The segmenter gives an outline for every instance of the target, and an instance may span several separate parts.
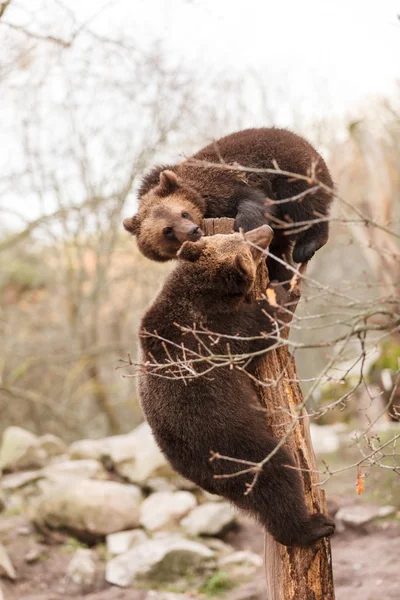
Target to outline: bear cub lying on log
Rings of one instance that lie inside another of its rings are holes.
[[[145,256],[156,261],[164,261],[174,258],[183,243],[188,240],[195,241],[202,237],[201,224],[203,218],[235,217],[235,231],[242,229],[246,232],[267,223],[274,229],[275,235],[270,250],[272,254],[288,262],[293,261],[302,263],[310,260],[316,251],[326,243],[328,238],[328,223],[318,219],[327,216],[332,198],[330,194],[320,188],[293,201],[273,203],[304,193],[312,187],[307,181],[276,174],[238,171],[193,164],[193,160],[242,166],[257,169],[274,168],[274,160],[278,162],[279,169],[306,176],[314,164],[316,177],[323,183],[332,188],[333,183],[327,167],[321,156],[305,139],[285,129],[268,128],[243,130],[224,137],[201,150],[190,159],[173,166],[156,166],[144,177],[139,190],[139,210],[135,216],[124,220],[124,227],[137,237],[138,247]],[[269,256],[268,265],[271,280],[283,281],[291,277],[290,271]],[[266,204],[267,197],[272,201]]]
[[[161,449],[175,470],[209,492],[221,495],[256,517],[279,543],[289,546],[309,546],[317,540],[334,532],[334,522],[321,513],[310,514],[306,506],[302,481],[297,471],[286,466],[295,466],[295,461],[285,448],[281,447],[262,468],[251,492],[245,495],[246,487],[254,483],[254,473],[215,479],[214,475],[231,475],[246,468],[241,464],[221,459],[210,461],[210,451],[229,457],[259,463],[276,447],[277,441],[267,430],[264,413],[259,403],[254,380],[249,375],[254,375],[258,362],[256,357],[247,360],[246,371],[222,366],[208,372],[212,364],[204,360],[190,361],[207,354],[206,346],[214,354],[226,359],[228,341],[232,355],[245,355],[266,349],[276,342],[274,335],[279,327],[286,327],[299,296],[297,292],[289,292],[279,282],[274,288],[277,302],[272,305],[265,299],[248,304],[246,299],[254,284],[257,266],[263,253],[248,244],[247,240],[264,249],[268,248],[273,234],[269,226],[265,225],[247,234],[215,235],[197,242],[185,241],[178,254],[178,263],[155,300],[143,317],[140,332],[142,367],[139,374],[139,391],[143,410]],[[187,360],[187,370],[167,363]],[[183,332],[182,327],[193,329],[195,323],[197,332]],[[190,369],[194,369],[198,376],[190,376]],[[200,332],[216,332],[212,336]]]

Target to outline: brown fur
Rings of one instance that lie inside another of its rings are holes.
[[[142,406],[159,446],[176,471],[210,492],[221,495],[255,516],[281,544],[305,546],[334,531],[334,524],[329,518],[319,513],[309,514],[305,502],[303,486],[298,472],[285,466],[295,466],[293,458],[283,446],[264,467],[251,493],[245,495],[246,485],[252,482],[254,475],[248,474],[231,478],[215,479],[214,475],[233,474],[244,467],[240,464],[221,460],[209,461],[211,450],[233,458],[259,462],[275,448],[277,442],[268,430],[253,380],[243,371],[222,366],[204,375],[210,364],[205,362],[191,365],[201,377],[171,378],[169,367],[154,371],[148,364],[139,375],[139,389]],[[274,343],[275,320],[284,324],[291,319],[291,311],[281,308],[281,304],[297,304],[298,294],[290,294],[280,283],[274,286],[279,306],[271,306],[265,299],[250,304],[245,301],[254,284],[257,264],[262,254],[247,243],[239,233],[230,235],[217,235],[194,242],[185,242],[179,253],[177,266],[144,316],[141,324],[140,339],[143,362],[164,364],[168,358],[183,358],[180,346],[184,343],[187,358],[190,350],[199,352],[199,343],[191,333],[183,334],[179,326],[203,328],[229,337],[230,352],[234,355],[264,351]],[[262,248],[268,247],[272,232],[266,225],[248,234],[249,240]],[[216,355],[227,355],[227,340],[214,335],[212,342],[208,337],[202,337],[204,344]],[[251,375],[255,374],[259,358],[253,358],[245,368]],[[160,338],[172,342],[165,345]]]
[[[125,229],[136,235],[140,250],[147,256],[155,260],[167,260],[174,258],[184,239],[193,239],[191,223],[200,227],[202,218],[235,217],[235,230],[249,231],[268,222],[276,232],[271,248],[271,253],[281,258],[298,262],[307,262],[328,239],[328,224],[317,219],[328,215],[332,196],[320,189],[298,201],[277,204],[272,202],[295,196],[309,188],[309,184],[302,180],[292,180],[276,174],[243,172],[194,165],[187,160],[175,165],[154,167],[144,178],[139,191],[139,209],[137,215],[124,221]],[[204,148],[191,158],[216,163],[238,164],[252,168],[273,168],[274,159],[281,169],[306,175],[315,163],[317,177],[331,188],[333,184],[327,166],[316,150],[303,138],[285,129],[263,128],[245,130],[227,136]],[[291,275],[276,261],[269,257],[268,264],[272,279],[283,280]],[[169,226],[176,232],[179,225],[185,230],[170,240],[163,233]],[[156,210],[159,205],[166,209],[161,219]],[[303,221],[316,221],[310,226],[299,226]],[[179,211],[189,214],[189,220],[179,216]],[[290,229],[281,228],[284,223],[294,223]],[[266,197],[272,200],[271,204],[266,204]],[[176,210],[172,209],[176,200]]]

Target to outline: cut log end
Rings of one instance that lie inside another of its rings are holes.
[[[205,235],[209,236],[217,234],[230,234],[234,232],[234,228],[235,220],[232,218],[220,218],[216,219],[203,219],[202,224],[202,229]]]

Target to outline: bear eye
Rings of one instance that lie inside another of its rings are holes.
[[[191,217],[189,213],[184,211],[181,213],[181,217],[187,219],[191,219]]]
[[[166,227],[163,229],[163,233],[166,238],[171,240],[175,239],[174,231],[172,227]]]

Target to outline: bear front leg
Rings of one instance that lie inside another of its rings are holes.
[[[235,231],[239,231],[241,229],[246,232],[257,228],[267,223],[267,219],[265,213],[265,208],[266,196],[262,191],[250,188],[251,187],[245,187],[235,190],[231,198],[237,205],[237,212],[235,220]]]
[[[255,486],[255,495],[249,499],[249,507],[278,542],[286,546],[296,546],[305,547],[310,546],[321,538],[332,535],[335,530],[335,523],[326,515],[319,513],[309,513],[306,506],[302,481],[298,472],[295,468],[289,468],[296,466],[291,456],[285,448],[281,448],[276,455],[276,460],[271,459],[271,465],[267,462]]]
[[[320,221],[310,227],[296,237],[295,245],[293,251],[293,260],[297,263],[303,263],[307,262],[312,258],[316,251],[325,245],[328,239],[329,233],[329,227],[328,222],[322,222]]]
[[[267,259],[267,268],[270,281],[276,281],[284,285],[286,289],[289,289],[291,280],[294,274],[292,270],[288,268],[289,260],[288,253],[290,257],[291,249],[288,247],[285,252],[280,252],[276,248],[272,248],[268,254]]]
[[[294,244],[292,257],[295,263],[304,263],[309,261],[317,250],[327,243],[329,230],[327,217],[332,199],[331,195],[323,190],[318,191],[299,199],[298,202],[290,201],[290,197],[306,193],[309,185],[305,181],[281,182],[277,194],[278,200],[275,204],[273,200],[266,205],[267,221],[275,231],[274,245],[278,243],[278,253],[289,254]]]
[[[320,513],[310,514],[306,506],[303,485],[295,463],[289,452],[282,446],[263,466],[258,475],[251,473],[244,476],[232,477],[235,472],[243,469],[243,465],[225,461],[213,461],[215,471],[221,478],[214,479],[217,493],[231,500],[240,508],[256,517],[278,542],[286,546],[310,546],[320,538],[332,535],[335,529],[335,524],[330,518]],[[265,431],[265,422],[253,428],[251,438],[246,436],[244,432],[235,431],[235,448],[226,448],[224,454],[228,456],[240,456],[239,449],[246,449],[246,460],[260,464],[276,447],[277,441]]]

